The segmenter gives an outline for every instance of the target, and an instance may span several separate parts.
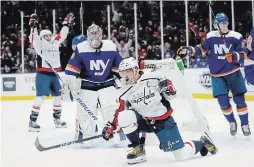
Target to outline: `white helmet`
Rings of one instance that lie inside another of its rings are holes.
[[[98,26],[94,24],[92,24],[92,25],[88,27],[87,32],[87,39],[91,47],[97,49],[95,48],[99,48],[101,44],[102,40],[102,29]]]
[[[128,69],[139,69],[139,66],[137,60],[132,57],[128,57],[130,58],[123,59],[119,65],[119,71],[127,70]]]
[[[52,32],[49,30],[45,29],[40,31],[40,35],[38,36],[43,37],[45,35],[52,35]]]

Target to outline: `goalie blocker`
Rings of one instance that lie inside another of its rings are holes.
[[[149,133],[155,133],[160,142],[159,148],[166,152],[172,152],[176,160],[184,160],[192,158],[195,154],[200,152],[203,157],[209,152],[213,154],[217,153],[217,148],[215,146],[207,136],[202,136],[200,135],[198,140],[193,140],[184,142],[172,115],[173,110],[169,101],[177,94],[177,90],[174,88],[173,83],[159,72],[157,70],[139,71],[138,64],[134,58],[127,58],[120,63],[119,68],[120,75],[124,78],[126,87],[122,88],[122,92],[119,100],[121,105],[119,109],[116,112],[114,120],[110,125],[105,127],[106,130],[103,133],[105,139],[111,138],[114,130],[117,124],[121,127],[129,140],[132,144],[133,148],[132,152],[127,155],[128,164],[133,164],[146,161],[144,145],[140,143],[139,134],[142,131]],[[171,68],[175,67],[175,62],[171,64]]]

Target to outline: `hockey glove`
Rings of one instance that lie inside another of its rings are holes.
[[[171,80],[166,79],[162,79],[159,83],[159,86],[158,84],[160,91],[160,93],[168,100],[170,100],[174,98],[176,94],[176,91],[171,81]]]
[[[66,26],[71,27],[75,18],[73,14],[74,13],[69,13],[65,18],[63,22],[63,26]]]
[[[113,133],[116,128],[116,126],[112,123],[108,122],[104,128],[102,132],[103,138],[108,141],[110,139],[114,137],[113,134]]]
[[[240,56],[238,52],[234,52],[226,54],[226,58],[229,63],[235,62],[239,62],[240,58]]]
[[[32,14],[30,17],[29,24],[31,28],[33,28],[37,27],[38,23],[38,19],[36,14]]]
[[[186,56],[188,54],[192,54],[194,49],[193,47],[189,46],[182,46],[177,50],[176,54],[180,56],[182,58]]]

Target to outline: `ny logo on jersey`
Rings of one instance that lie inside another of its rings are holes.
[[[106,69],[110,59],[108,59],[106,63],[106,65],[103,60],[90,60],[90,70],[92,71],[96,70],[97,71],[102,71],[100,72],[95,72],[95,75],[100,76],[102,76],[104,73]]]
[[[230,44],[229,48],[224,44],[214,44],[214,53],[217,54],[221,54],[219,55],[229,53],[230,50],[232,46],[232,44]]]

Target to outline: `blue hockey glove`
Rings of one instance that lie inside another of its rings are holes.
[[[226,58],[229,63],[235,62],[239,62],[240,58],[240,56],[238,52],[234,52],[226,54]]]

